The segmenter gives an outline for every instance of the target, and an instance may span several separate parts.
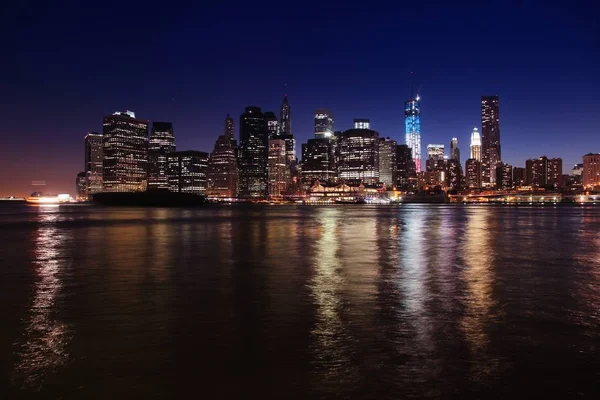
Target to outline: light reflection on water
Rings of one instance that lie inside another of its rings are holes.
[[[0,267],[1,300],[16,298],[14,310],[22,310],[22,325],[0,334],[0,372],[8,358],[12,385],[27,394],[36,391],[44,398],[58,398],[66,391],[79,388],[74,398],[180,398],[188,388],[222,398],[238,398],[266,390],[278,398],[510,398],[524,390],[533,395],[559,393],[566,399],[579,392],[589,394],[600,371],[600,209],[404,205],[388,207],[224,207],[195,210],[72,208],[41,209],[3,216],[11,228],[0,227],[0,239],[23,237],[22,243],[14,241],[9,264]]]
[[[62,254],[64,242],[69,240],[69,232],[58,230],[53,224],[60,216],[57,208],[40,207],[38,220],[41,225],[35,234],[34,247],[33,251],[36,280],[34,286],[33,298],[28,313],[25,319],[25,333],[15,344],[18,361],[15,365],[12,378],[15,383],[30,388],[40,388],[48,374],[56,372],[68,362],[70,356],[68,347],[71,337],[70,324],[61,320],[57,308],[57,301],[63,290],[62,277],[70,266],[71,260]]]

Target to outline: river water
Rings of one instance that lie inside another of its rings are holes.
[[[0,208],[0,398],[104,399],[113,398],[391,398],[537,398],[553,395],[557,398],[597,398],[600,394],[600,206],[565,206],[404,205],[386,206],[210,206],[200,209],[147,209],[82,206],[40,207],[11,205]]]

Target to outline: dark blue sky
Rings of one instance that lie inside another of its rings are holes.
[[[467,159],[470,131],[480,124],[480,95],[499,94],[503,161],[522,167],[526,159],[543,155],[563,157],[565,173],[589,151],[600,152],[600,26],[596,20],[600,7],[592,1],[549,2],[511,1],[470,2],[459,5],[420,1],[414,6],[402,5],[407,2],[365,2],[355,5],[349,2],[220,2],[182,6],[172,2],[70,2],[52,6],[40,2],[22,1],[3,10],[1,79],[1,118],[0,196],[10,194],[25,195],[31,192],[30,180],[47,180],[48,190],[74,193],[75,174],[83,169],[83,137],[87,131],[101,131],[102,117],[117,110],[134,110],[140,119],[173,121],[179,149],[211,150],[228,111],[237,119],[247,104],[278,112],[284,92],[288,93],[292,110],[292,129],[299,144],[312,136],[312,113],[316,107],[327,107],[336,115],[336,130],[348,129],[354,117],[370,118],[373,129],[404,143],[403,104],[409,94],[409,71],[415,72],[415,86],[421,86],[423,153],[428,143],[444,143],[448,148],[451,137],[458,136],[463,161]]]

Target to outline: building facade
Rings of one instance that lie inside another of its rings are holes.
[[[395,183],[396,187],[402,190],[408,190],[416,186],[410,183],[415,181],[416,175],[416,167],[413,159],[412,158],[412,149],[406,144],[402,144],[396,146],[396,160],[397,166],[396,170],[397,178]]]
[[[454,138],[451,139],[450,146],[450,159],[452,159],[458,161],[459,166],[460,164],[460,151],[458,147],[458,139],[454,137]]]
[[[479,161],[481,161],[481,137],[476,126],[474,128],[471,134],[470,149],[470,158]]]
[[[397,167],[396,152],[397,142],[389,138],[379,138],[379,180],[386,185],[387,188],[395,187],[397,179]]]
[[[526,170],[527,184],[535,188],[561,189],[564,188],[564,182],[562,174],[562,158],[550,158],[544,156],[534,159],[530,159],[526,161]]]
[[[458,159],[451,158],[447,162],[447,170],[446,177],[448,190],[454,191],[461,190],[463,181],[462,176],[462,170],[461,165]]]
[[[526,169],[521,167],[513,167],[513,172],[512,177],[513,187],[518,187],[525,186],[527,182],[527,180]]]
[[[322,182],[337,181],[337,169],[335,151],[335,140],[326,138],[314,138],[308,140],[302,147],[302,180],[312,184],[316,179]]]
[[[237,197],[238,187],[237,144],[234,135],[234,120],[228,114],[225,121],[225,129],[224,134],[219,136],[215,144],[213,151],[210,155],[207,170],[207,190],[206,194],[210,198],[224,199],[225,198],[233,198]]]
[[[501,160],[500,128],[499,119],[499,96],[482,96],[481,101],[481,115],[482,137],[482,185],[485,187],[495,187],[495,167]]]
[[[426,161],[426,172],[443,171],[446,169],[446,165],[444,155],[445,149],[443,144],[429,144],[427,147],[427,153],[428,157]]]
[[[583,156],[583,171],[582,175],[583,177],[582,181],[585,189],[597,189],[600,184],[600,154],[589,153]]]
[[[274,139],[278,138],[279,134],[280,134],[279,121],[276,116],[275,113],[269,111],[264,113],[265,120],[268,133],[269,139]]]
[[[481,188],[481,180],[482,176],[481,165],[481,161],[471,158],[466,161],[465,170],[465,186],[469,189],[473,190],[477,190]]]
[[[378,132],[368,129],[359,129],[355,128],[337,134],[337,146],[338,174],[339,178],[350,183],[361,182],[365,184],[377,184],[379,181],[379,136]],[[355,120],[355,126],[371,126],[364,120]]]
[[[134,192],[145,191],[147,187],[148,145],[148,121],[135,118],[135,113],[128,111],[124,112],[116,112],[112,115],[104,117],[103,126],[103,192]]]
[[[506,163],[501,162],[496,165],[495,171],[496,177],[495,182],[496,180],[496,188],[502,190],[509,189],[513,187],[513,167]]]
[[[171,153],[168,157],[168,178],[169,190],[173,192],[186,193],[190,193],[200,195],[206,195],[207,183],[208,153],[199,151],[190,151],[178,151]]]
[[[315,138],[332,138],[334,134],[334,116],[326,109],[322,108],[315,111],[314,120],[314,132]]]
[[[421,135],[420,112],[420,96],[413,97],[411,92],[411,98],[405,102],[405,136],[406,143],[412,152],[412,158],[415,163],[416,172],[421,172]]]
[[[292,135],[291,122],[291,107],[290,107],[287,94],[284,97],[280,110],[280,122],[279,120],[280,134],[283,135]]]
[[[103,135],[99,133],[88,133],[85,137],[85,165],[84,170],[86,174],[86,197],[94,196],[93,194],[103,192]]]
[[[238,197],[247,198],[263,198],[267,197],[267,189],[268,173],[267,169],[268,149],[268,132],[263,112],[259,107],[251,107],[246,107],[245,111],[240,117],[240,142],[238,162],[239,190]],[[283,123],[280,128],[283,130]]]
[[[168,176],[168,156],[176,150],[175,140],[172,123],[168,122],[153,122],[152,129],[148,142],[148,189],[169,189]]]
[[[268,187],[269,197],[274,198],[280,198],[286,191],[290,182],[290,172],[286,162],[286,150],[285,141],[282,139],[269,139],[268,158]]]

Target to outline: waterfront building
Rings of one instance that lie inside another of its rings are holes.
[[[482,150],[482,187],[495,187],[495,167],[501,160],[500,128],[499,121],[499,96],[482,96],[481,101]]]
[[[583,156],[583,185],[585,189],[597,189],[600,185],[600,154],[589,153]]]
[[[450,146],[450,158],[451,160],[455,160],[457,161],[459,166],[460,166],[460,151],[458,147],[458,139],[455,137],[451,139]]]
[[[338,177],[350,183],[361,182],[365,184],[377,184],[379,181],[379,133],[365,127],[370,127],[369,120],[354,120],[354,128],[337,134],[337,143]]]
[[[475,190],[481,188],[481,179],[482,175],[481,170],[481,161],[471,158],[466,161],[465,170],[465,186],[469,189]]]
[[[169,189],[168,178],[168,155],[172,153],[176,150],[175,140],[172,123],[170,122],[153,122],[152,129],[148,142],[148,189]]]
[[[315,110],[314,121],[314,132],[315,138],[332,138],[334,134],[334,116],[327,109],[322,108]]]
[[[267,169],[268,147],[268,133],[265,119],[262,110],[258,107],[248,106],[240,117],[240,143],[238,163],[239,189],[239,197],[246,198],[265,198],[267,195],[267,186],[268,174]],[[289,110],[287,115],[289,118]],[[281,127],[283,131],[283,123]]]
[[[302,145],[302,180],[311,183],[317,180],[322,182],[337,181],[337,171],[335,152],[335,139],[323,138],[308,139],[307,143]]]
[[[86,174],[86,189],[87,197],[92,196],[103,191],[103,135],[99,133],[88,133],[85,137],[85,163],[84,170]]]
[[[137,119],[134,112],[128,111],[124,112],[117,112],[104,118],[103,125],[103,192],[132,192],[145,191],[147,187],[148,143],[148,121]]]
[[[88,190],[87,175],[85,171],[84,171],[77,174],[76,182],[76,186],[77,200],[83,201],[87,201],[89,199],[88,194]]]
[[[560,189],[564,187],[564,184],[562,176],[562,158],[550,158],[544,156],[534,159],[530,159],[526,161],[526,170],[527,184],[535,188],[549,188]]]
[[[286,152],[285,141],[282,139],[269,139],[268,158],[268,189],[269,197],[274,198],[279,198],[286,192],[290,178],[290,171],[286,164]]]
[[[444,144],[429,144],[427,147],[427,151],[428,157],[426,163],[426,171],[430,172],[439,171],[444,171],[446,168],[446,164],[444,154]]]
[[[412,149],[406,144],[402,144],[396,146],[396,161],[397,165],[396,170],[396,187],[403,190],[407,190],[412,188],[411,181],[416,178],[416,168],[414,160],[412,158]]]
[[[387,188],[391,188],[396,185],[397,175],[397,169],[396,152],[397,142],[389,138],[379,138],[379,179]]]
[[[186,193],[191,193],[201,195],[206,195],[207,181],[206,176],[208,165],[209,153],[198,151],[189,150],[187,151],[177,151],[169,154],[167,158],[168,160],[168,178],[169,190],[173,192]]]
[[[472,133],[471,132],[470,151],[470,158],[479,161],[481,161],[481,137],[478,131],[477,127],[474,127]]]
[[[215,144],[213,151],[210,155],[207,170],[207,196],[210,198],[233,198],[237,196],[238,182],[238,171],[236,151],[237,151],[237,143],[234,136],[234,120],[228,114],[225,121],[225,130],[224,134],[219,136]]]
[[[513,167],[506,163],[500,162],[496,165],[495,172],[496,176],[495,180],[497,189],[504,190],[509,189],[513,187]]]
[[[416,172],[421,172],[421,135],[420,112],[420,98],[418,94],[414,98],[411,90],[411,98],[405,102],[405,137],[406,143],[411,150],[414,163],[415,161]]]
[[[513,187],[518,187],[525,186],[527,181],[526,169],[522,167],[513,167],[512,179]]]

